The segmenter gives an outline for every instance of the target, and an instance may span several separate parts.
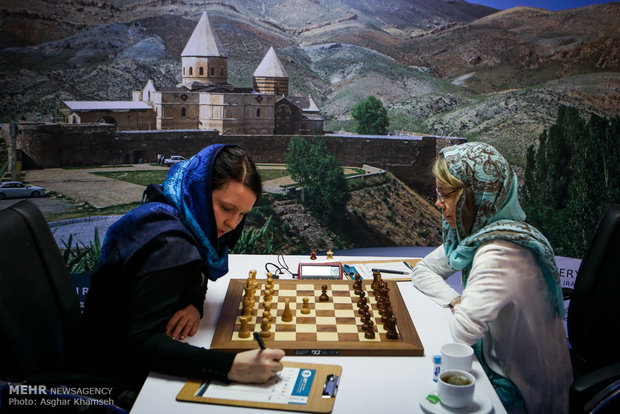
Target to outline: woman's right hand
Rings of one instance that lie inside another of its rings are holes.
[[[232,381],[247,383],[264,383],[271,377],[284,368],[280,360],[285,354],[283,350],[279,349],[254,349],[252,350],[239,353],[235,356],[232,367],[228,373],[228,379]]]

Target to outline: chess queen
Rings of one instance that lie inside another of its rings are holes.
[[[150,371],[186,377],[255,383],[263,382],[283,367],[279,361],[285,355],[282,350],[267,349],[260,352],[253,350],[235,354],[195,347],[180,341],[198,331],[208,281],[215,281],[228,272],[228,252],[240,237],[246,216],[262,193],[261,179],[253,162],[241,147],[229,145],[214,145],[205,148],[191,158],[172,167],[162,185],[149,185],[144,192],[144,203],[122,217],[106,233],[100,261],[93,275],[80,328],[77,355],[81,366],[89,366],[93,371],[119,377],[137,392]]]

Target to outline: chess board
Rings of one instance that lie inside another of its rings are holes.
[[[287,355],[295,355],[390,356],[422,356],[424,351],[423,347],[395,281],[387,281],[392,309],[397,321],[398,339],[388,339],[377,309],[371,286],[372,281],[368,280],[361,282],[369,302],[370,312],[374,323],[375,339],[366,339],[363,331],[360,317],[357,311],[357,296],[352,289],[353,281],[341,280],[334,281],[320,280],[274,280],[273,306],[271,313],[273,319],[270,330],[271,336],[263,339],[267,347],[283,349]],[[251,334],[248,338],[239,338],[240,322],[242,311],[243,289],[246,279],[231,279],[211,345],[211,349],[234,351],[241,351],[256,348],[257,345]],[[255,294],[255,302],[249,326],[251,332],[261,331],[263,293],[266,279],[257,279],[258,285]],[[287,297],[294,317],[291,322],[282,322],[282,315]],[[320,303],[321,287],[325,283],[328,287],[329,301]],[[309,298],[310,314],[301,313],[303,297]]]

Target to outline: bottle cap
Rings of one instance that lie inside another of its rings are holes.
[[[433,356],[433,363],[436,364],[440,364],[441,362],[441,355],[438,354]]]

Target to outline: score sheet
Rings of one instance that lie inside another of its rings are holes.
[[[316,370],[312,369],[292,367],[284,367],[282,371],[272,378],[263,384],[247,384],[235,383],[227,384],[215,381],[206,381],[202,383],[195,394],[195,397],[209,398],[266,403],[291,404],[307,404],[312,386],[316,376]]]

